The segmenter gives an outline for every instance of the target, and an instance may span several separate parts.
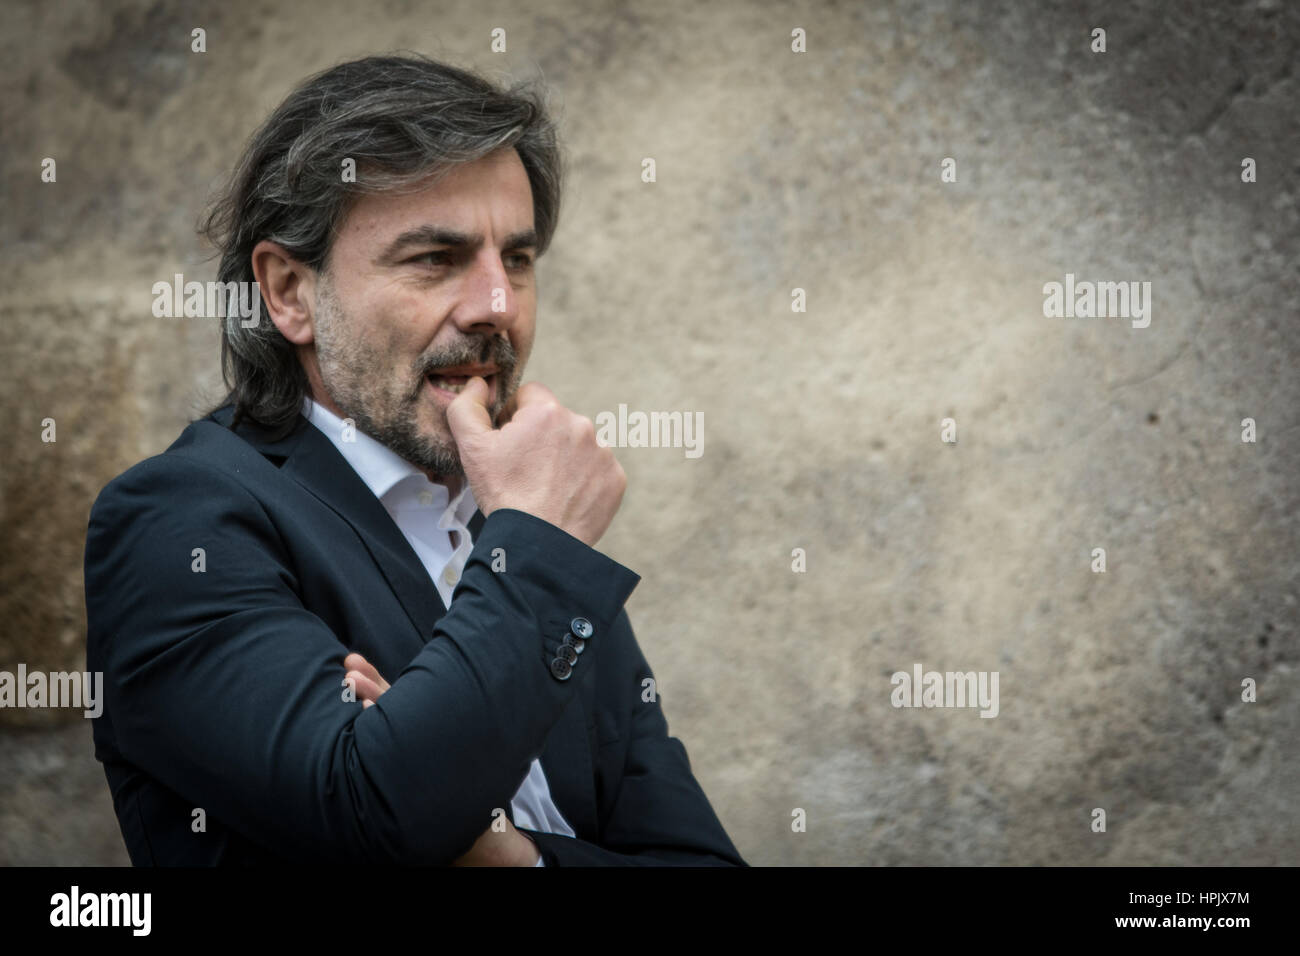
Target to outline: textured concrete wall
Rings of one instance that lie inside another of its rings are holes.
[[[1300,676],[1297,672],[1297,432],[1300,275],[1300,7],[1293,3],[900,3],[522,4],[292,4],[215,3],[23,4],[7,10],[0,50],[4,264],[0,416],[10,430],[0,473],[0,667],[78,668],[85,652],[80,555],[92,497],[117,472],[165,447],[218,388],[217,338],[207,323],[152,318],[152,282],[213,273],[193,224],[255,124],[304,75],[354,55],[409,47],[499,76],[543,74],[552,87],[573,169],[558,238],[540,268],[542,294],[533,374],[585,415],[618,408],[703,412],[704,455],[689,460],[680,449],[621,449],[630,492],[601,549],[644,575],[628,608],[696,772],[741,851],[753,864],[1263,864],[1300,861]],[[126,859],[86,721],[63,712],[0,711],[0,863],[121,863]],[[999,672],[999,713],[891,706],[892,673],[924,669]],[[1119,318],[1045,318],[1043,285],[1065,278],[1151,282],[1150,326]],[[508,53],[488,51],[495,26],[507,29]],[[207,53],[189,52],[193,27],[207,30]],[[57,183],[41,183],[42,158],[57,159]],[[807,30],[807,53],[791,52],[793,28]],[[656,159],[657,182],[641,182],[642,158]],[[40,441],[45,417],[57,420],[57,442]],[[941,419],[955,420],[957,442],[941,441]],[[1242,158],[1255,159],[1257,182],[1242,182]],[[793,288],[806,290],[807,312],[791,311]],[[1106,52],[1089,49],[1095,27],[1106,29]],[[1106,548],[1106,573],[1093,572],[1093,548]],[[1093,808],[1106,809],[1106,832],[1092,832]],[[956,160],[956,182],[941,181],[943,158]],[[806,549],[806,572],[792,571],[792,549]],[[1256,681],[1257,701],[1242,702],[1242,679]],[[1257,441],[1241,441],[1245,417],[1256,420]],[[806,833],[792,830],[793,809],[806,810]]]

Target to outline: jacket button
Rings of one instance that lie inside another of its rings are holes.
[[[594,631],[593,625],[587,619],[580,617],[575,617],[570,624],[570,630],[576,636],[585,640],[591,637]]]
[[[562,644],[557,648],[556,659],[562,659],[570,665],[576,664],[578,658],[578,654],[576,650],[572,645],[566,644]]]
[[[550,667],[550,671],[555,679],[563,681],[569,679],[572,673],[572,665],[562,658],[557,657],[552,660]]]
[[[585,640],[568,633],[563,640],[562,645],[570,647],[578,654],[582,653],[585,647]]]

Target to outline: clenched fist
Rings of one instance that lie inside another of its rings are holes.
[[[563,407],[547,387],[535,382],[523,385],[513,398],[513,411],[500,429],[494,429],[486,405],[490,392],[482,377],[474,376],[448,408],[447,417],[466,476],[478,506],[485,516],[500,508],[524,511],[561,529],[592,547],[610,525],[626,489],[626,475],[611,450],[596,443],[594,422]]]

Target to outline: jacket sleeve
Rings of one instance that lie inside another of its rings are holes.
[[[740,856],[693,775],[685,746],[670,734],[658,693],[649,701],[642,680],[654,677],[624,613],[617,631],[620,647],[603,649],[616,658],[612,698],[626,702],[629,715],[630,738],[617,784],[607,806],[601,807],[599,844],[558,834],[523,830],[538,846],[544,866],[603,866],[614,865],[669,866],[749,866]]]
[[[344,698],[342,661],[349,648],[299,600],[294,561],[268,512],[236,476],[172,453],[145,461],[110,483],[97,500],[90,517],[85,560],[89,667],[104,671],[106,708],[122,758],[276,855],[297,861],[445,864],[464,854],[515,792],[578,683],[555,681],[545,665],[542,636],[549,620],[582,615],[608,628],[640,577],[540,518],[502,509],[488,516],[465,568],[456,600],[430,639],[373,708]],[[509,547],[510,574],[491,571],[492,550]]]

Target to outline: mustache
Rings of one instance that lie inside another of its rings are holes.
[[[502,378],[508,380],[517,363],[517,352],[506,337],[477,336],[460,340],[420,359],[416,364],[421,385],[425,376],[443,369],[471,365],[491,364],[497,367]]]

